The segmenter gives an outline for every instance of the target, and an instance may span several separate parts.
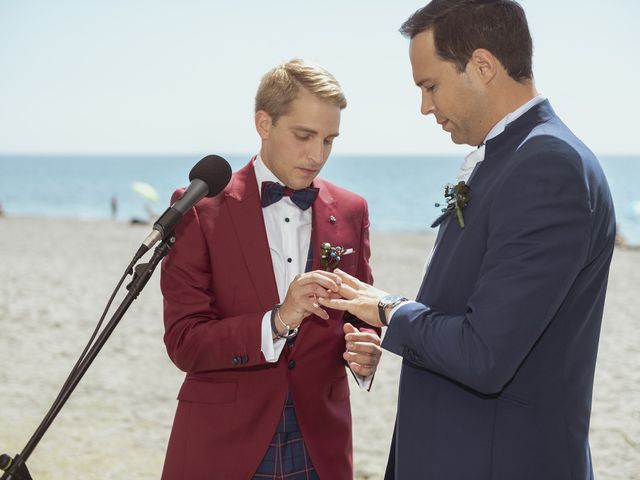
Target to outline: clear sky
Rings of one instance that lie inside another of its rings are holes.
[[[432,118],[419,115],[419,89],[413,85],[408,57],[408,41],[397,32],[401,23],[426,0],[325,0],[318,2],[291,0],[0,0],[0,153],[254,153],[260,147],[253,125],[253,99],[261,75],[276,64],[296,56],[321,64],[335,74],[345,90],[349,105],[343,114],[340,137],[336,142],[333,153],[463,154],[469,147],[454,146]],[[539,91],[549,97],[560,116],[598,154],[639,154],[640,72],[640,2],[636,0],[522,0],[534,39],[534,72]]]

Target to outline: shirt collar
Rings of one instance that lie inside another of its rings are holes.
[[[540,94],[535,97],[501,119],[490,131],[481,145],[480,145],[466,156],[457,174],[457,182],[461,181],[468,182],[477,164],[484,160],[485,152],[485,143],[489,140],[497,136],[503,132],[508,124],[514,121],[535,106],[547,99]]]
[[[504,117],[493,127],[485,138],[483,143],[485,143],[489,140],[497,136],[503,132],[508,124],[514,121],[532,108],[546,100],[546,98],[541,94],[539,94],[512,112],[509,113]]]
[[[282,184],[278,178],[268,168],[264,163],[261,157],[260,153],[258,153],[254,161],[254,168],[258,187],[259,191],[261,188],[262,182],[266,181],[270,181]]]

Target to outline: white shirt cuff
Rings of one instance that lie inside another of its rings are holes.
[[[387,322],[389,326],[391,322],[394,315],[401,307],[410,303],[417,303],[413,301],[404,301],[399,304],[392,309],[387,319]]]
[[[267,311],[263,317],[261,332],[261,350],[267,362],[274,363],[278,361],[279,357],[283,350],[286,343],[286,339],[282,338],[273,339],[273,336],[271,326],[271,311]]]

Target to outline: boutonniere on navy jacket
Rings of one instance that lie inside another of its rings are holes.
[[[463,213],[463,209],[468,205],[470,188],[464,181],[460,181],[455,186],[449,182],[444,188],[444,196],[447,202],[445,206],[441,211],[443,212],[442,219],[448,214],[452,212],[455,212],[460,228],[464,228],[465,225]],[[436,202],[435,206],[440,207],[444,205]]]
[[[333,246],[328,242],[323,242],[321,245],[321,264],[326,271],[331,271],[335,270],[338,266],[342,257],[346,255],[354,253],[356,251],[352,248],[345,248],[341,246]]]

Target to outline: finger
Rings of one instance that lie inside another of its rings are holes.
[[[325,320],[327,320],[330,318],[328,313],[322,308],[320,306],[317,302],[317,299],[312,299],[311,303],[307,309],[308,312],[313,314]]]
[[[338,288],[340,289],[336,292],[339,294],[344,298],[347,299],[352,299],[358,297],[361,293],[356,289],[345,283],[344,283]]]
[[[345,341],[347,338],[348,334],[355,333],[359,331],[350,323],[345,323],[343,326],[343,330],[346,336],[345,337]]]
[[[329,272],[313,271],[315,272],[309,272],[302,275],[295,281],[296,284],[302,286],[302,285],[315,284],[319,285],[325,288],[336,292],[339,290],[342,280],[340,277]]]
[[[335,283],[340,284],[342,283],[342,280],[340,276],[332,272],[330,272],[323,270],[313,270],[315,271],[308,272],[306,273],[311,274],[318,275],[326,277],[334,281]]]
[[[366,342],[347,342],[345,347],[347,352],[372,356],[381,356],[381,350],[379,346],[375,344]]]
[[[343,282],[345,282],[352,287],[357,289],[359,284],[362,283],[358,279],[341,270],[336,268],[334,271],[335,274],[341,278]]]
[[[350,298],[347,298],[347,297],[340,294],[340,292],[334,292],[330,290],[326,290],[325,294],[320,296],[324,297],[322,298],[342,299],[350,299],[355,298],[355,295]]]
[[[322,298],[318,298],[318,303],[322,306],[333,309],[337,310],[346,311],[350,311],[349,309],[354,307],[350,300],[338,299]]]
[[[361,360],[356,358],[350,358],[345,355],[344,358],[348,366],[355,372],[365,376],[369,375],[375,372],[377,368],[377,362],[372,363],[368,361],[368,359]]]
[[[370,332],[361,332],[357,330],[350,332],[346,332],[345,339],[348,342],[354,342],[352,343],[360,342],[369,343],[377,345],[381,345],[381,339],[377,334]]]
[[[343,353],[343,358],[349,363],[354,362],[364,366],[377,366],[378,361],[377,357],[363,353],[356,353],[347,351]]]
[[[328,290],[326,293],[327,294],[321,297],[325,298],[336,299],[340,299],[344,298],[338,293],[335,293]]]
[[[377,370],[377,366],[373,366],[363,365],[357,362],[347,362],[347,366],[355,373],[364,377],[367,377],[374,374]]]
[[[299,301],[303,301],[310,297],[329,297],[333,296],[337,298],[342,298],[341,296],[329,289],[327,289],[314,283],[304,285],[298,284],[291,284],[288,293],[289,296]]]
[[[336,273],[320,270],[312,270],[314,271],[306,272],[300,276],[306,277],[321,278],[326,278],[338,284],[342,283],[342,280],[339,275],[335,274]]]
[[[313,296],[331,298],[329,297],[343,298],[338,294],[317,284],[308,284],[303,286],[294,288],[294,295],[300,298]]]

